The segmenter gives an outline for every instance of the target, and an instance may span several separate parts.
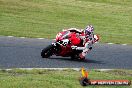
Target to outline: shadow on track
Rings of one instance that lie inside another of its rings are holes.
[[[72,61],[77,62],[88,63],[101,64],[106,64],[102,61],[100,61],[88,59],[86,58],[85,60],[73,59],[72,59],[68,57],[51,57],[48,59],[55,59],[60,61],[61,60],[70,61],[74,62]]]

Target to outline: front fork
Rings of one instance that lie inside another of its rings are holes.
[[[61,46],[58,42],[54,42],[53,44],[52,42],[53,50],[54,54],[58,54],[61,50]]]

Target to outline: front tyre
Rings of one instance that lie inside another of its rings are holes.
[[[52,44],[48,46],[42,50],[41,55],[42,58],[50,58],[48,57],[52,56],[53,52],[52,48],[53,50],[53,48]]]

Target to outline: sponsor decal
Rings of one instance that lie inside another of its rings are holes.
[[[81,70],[82,76],[79,80],[81,85],[83,86],[94,85],[131,85],[131,81],[127,80],[93,80],[88,78],[88,71],[86,71],[83,67]]]

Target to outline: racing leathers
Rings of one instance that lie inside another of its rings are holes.
[[[76,50],[82,50],[83,52],[79,55],[80,57],[80,59],[85,59],[86,54],[91,50],[94,42],[94,34],[92,33],[87,37],[84,36],[86,35],[81,35],[80,37],[83,41],[83,43],[84,47],[77,47]]]
[[[81,29],[72,28],[68,28],[70,29],[66,29],[71,32],[72,32],[71,35],[72,37],[68,39],[72,41],[73,41],[74,45],[73,43],[73,46],[70,48],[78,50],[82,50],[82,53],[79,54],[80,59],[85,59],[86,54],[92,49],[92,46],[94,42],[94,33],[92,33],[88,36],[86,38],[85,34],[82,29],[80,30]],[[83,46],[82,47],[78,46],[81,42],[82,40]]]

